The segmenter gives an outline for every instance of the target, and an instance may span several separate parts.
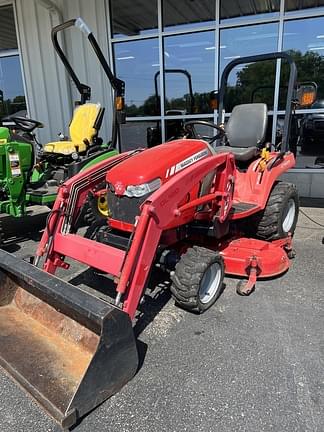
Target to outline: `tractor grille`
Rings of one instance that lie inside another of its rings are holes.
[[[150,194],[145,195],[139,198],[132,197],[132,198],[125,196],[118,196],[108,189],[108,204],[112,219],[118,220],[127,223],[134,224],[136,215],[137,217],[140,213],[139,209],[141,205],[147,198]]]

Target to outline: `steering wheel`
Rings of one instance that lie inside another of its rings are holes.
[[[225,134],[225,130],[221,127],[211,122],[202,120],[192,120],[185,123],[184,128],[186,132],[196,139],[199,138],[207,140],[210,144],[217,140],[217,139],[222,138]],[[211,137],[202,137],[196,132],[195,127],[193,126],[198,125],[210,127],[217,130],[218,132],[215,136]]]
[[[31,133],[34,129],[39,128],[43,128],[44,126],[41,122],[31,119],[19,116],[11,116],[9,121],[13,121],[16,125],[18,127],[16,128],[25,132]]]

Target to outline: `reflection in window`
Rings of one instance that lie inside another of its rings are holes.
[[[283,49],[290,52],[296,62],[298,73],[298,82],[306,82],[313,81],[318,85],[317,100],[324,100],[324,46],[324,17],[300,20],[286,21],[284,27]],[[282,65],[281,76],[281,84],[282,88],[287,85],[288,77],[288,69],[287,65]],[[280,91],[279,108],[285,109],[285,95],[284,91]]]
[[[181,138],[190,131],[191,135],[188,135],[190,138],[203,139],[208,141],[214,137],[216,130],[209,126],[197,124],[189,128],[186,131],[184,127],[187,121],[197,121],[197,123],[203,121],[207,122],[214,123],[213,118],[196,119],[186,118],[181,118],[177,119],[172,119],[166,120],[165,125],[165,131],[166,141],[174,139]]]
[[[187,120],[188,119],[181,118],[177,118],[179,119],[171,119],[166,121],[165,124],[165,137],[166,141],[174,140],[175,139],[182,138],[184,134],[184,125]]]
[[[13,56],[13,50],[17,52],[17,42],[13,6],[6,6],[4,7],[0,7],[0,120],[5,116],[12,114],[19,111],[26,110],[25,98],[24,93],[21,70],[19,58],[18,54]]]
[[[126,82],[126,112],[128,116],[160,115],[160,106],[155,94],[154,83],[154,77],[159,68],[158,39],[147,39],[143,40],[119,43],[114,44],[115,66],[117,76]]]
[[[191,109],[188,79],[185,73],[173,74],[169,73],[165,74],[165,92],[166,98],[165,103],[166,111],[173,110],[186,110],[186,112],[203,113],[210,112],[209,103],[209,93],[214,88],[215,66],[215,36],[213,31],[166,37],[164,40],[164,60],[166,69],[179,69],[186,72],[191,77],[194,101],[194,105]]]
[[[225,94],[225,111],[230,113],[235,105],[246,103],[266,103],[268,110],[272,110],[274,103],[275,76],[276,70],[276,60],[270,61],[264,61],[240,65],[234,68],[232,72],[230,73]]]
[[[111,0],[112,32],[114,37],[116,38],[128,36],[142,35],[149,34],[156,31],[158,25],[157,12],[157,0]]]
[[[7,50],[16,49],[18,48],[16,33],[13,8],[12,6],[5,6],[0,8],[0,54]]]
[[[25,99],[22,79],[19,58],[18,54],[17,56],[0,57],[0,119],[5,116],[26,109]]]
[[[234,106],[239,103],[249,103],[250,101],[267,103],[269,109],[273,108],[274,89],[276,65],[275,61],[260,61],[262,62],[252,63],[247,65],[241,64],[233,69],[228,79],[228,88],[225,101],[225,105],[226,111],[231,111]],[[261,54],[276,51],[277,47],[278,33],[278,24],[272,23],[271,24],[255,25],[246,27],[226,29],[221,30],[220,37],[220,68],[221,72],[228,63],[234,59],[247,56]]]
[[[289,12],[296,11],[305,10],[316,8],[317,11],[319,7],[324,6],[324,1],[322,0],[285,0],[285,11],[289,13]]]
[[[323,143],[324,137],[324,114],[318,113],[309,113],[301,116],[301,129],[300,152],[303,155],[312,155],[317,156],[324,155]]]
[[[139,148],[143,148],[147,147],[148,136],[150,136],[150,132],[152,129],[155,130],[160,127],[160,122],[134,121],[136,122],[130,121],[125,124],[121,125],[121,151],[127,151]]]
[[[169,115],[173,115],[190,114],[194,113],[196,109],[195,104],[195,99],[193,91],[191,74],[185,69],[165,69],[164,71],[165,81],[167,85],[168,91],[172,87],[177,89],[178,93],[183,95],[183,97],[172,97],[166,98],[165,104],[166,114]]]
[[[172,30],[187,28],[203,27],[203,26],[212,24],[215,20],[215,0],[202,0],[198,1],[186,0],[163,0],[163,21],[164,29]]]
[[[323,148],[324,132],[324,114],[309,113],[307,114],[299,114],[292,117],[292,121],[290,135],[290,149],[296,154],[296,168],[308,168],[313,167],[316,162],[316,159],[324,154]],[[283,125],[283,116],[278,116],[277,125]]]
[[[255,17],[260,18],[267,18],[277,16],[279,15],[280,4],[280,0],[266,1],[252,1],[230,0],[221,0],[221,9],[220,14],[221,18],[221,22],[228,22],[235,21],[244,20]]]

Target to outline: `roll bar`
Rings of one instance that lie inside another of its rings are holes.
[[[115,91],[117,96],[124,97],[125,89],[125,82],[116,77],[112,72],[92,32],[80,16],[79,18],[70,20],[57,26],[52,29],[51,36],[54,47],[66,69],[74,82],[81,96],[81,103],[84,103],[85,101],[90,99],[91,93],[90,87],[80,82],[62,50],[58,42],[57,35],[59,32],[71,27],[75,27],[85,34],[89,41],[100,63],[104,70],[106,75]]]
[[[284,127],[282,139],[281,153],[285,153],[289,148],[289,136],[292,111],[292,104],[295,94],[295,87],[297,79],[297,67],[292,57],[287,52],[273,52],[271,53],[237,58],[232,61],[225,67],[221,77],[221,80],[219,94],[218,123],[219,126],[223,121],[224,100],[228,77],[233,68],[240,64],[251,63],[261,61],[283,59],[287,61],[290,67],[286,106],[284,122]]]
[[[164,74],[170,73],[179,74],[184,74],[188,81],[189,90],[190,102],[190,113],[191,115],[194,111],[194,98],[192,84],[192,80],[191,75],[187,70],[181,69],[164,69]],[[157,71],[154,76],[154,80],[155,92],[157,104],[158,106],[158,84],[157,80],[159,75],[160,75],[160,71]]]
[[[92,32],[83,19],[79,17],[65,22],[54,27],[51,32],[51,38],[55,49],[67,71],[77,88],[81,97],[80,104],[84,104],[91,96],[91,89],[88,85],[81,83],[59,44],[57,36],[59,32],[71,27],[75,27],[85,34],[91,45],[114,91],[113,117],[112,146],[116,148],[117,141],[117,137],[119,130],[119,124],[125,123],[126,116],[124,108],[125,82],[114,75],[111,70]]]

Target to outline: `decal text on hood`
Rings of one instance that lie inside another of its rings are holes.
[[[175,165],[174,165],[170,168],[168,168],[166,174],[166,178],[173,175],[178,172],[191,165],[203,158],[209,155],[209,153],[208,149],[204,149],[204,150],[198,152],[181,161]]]

